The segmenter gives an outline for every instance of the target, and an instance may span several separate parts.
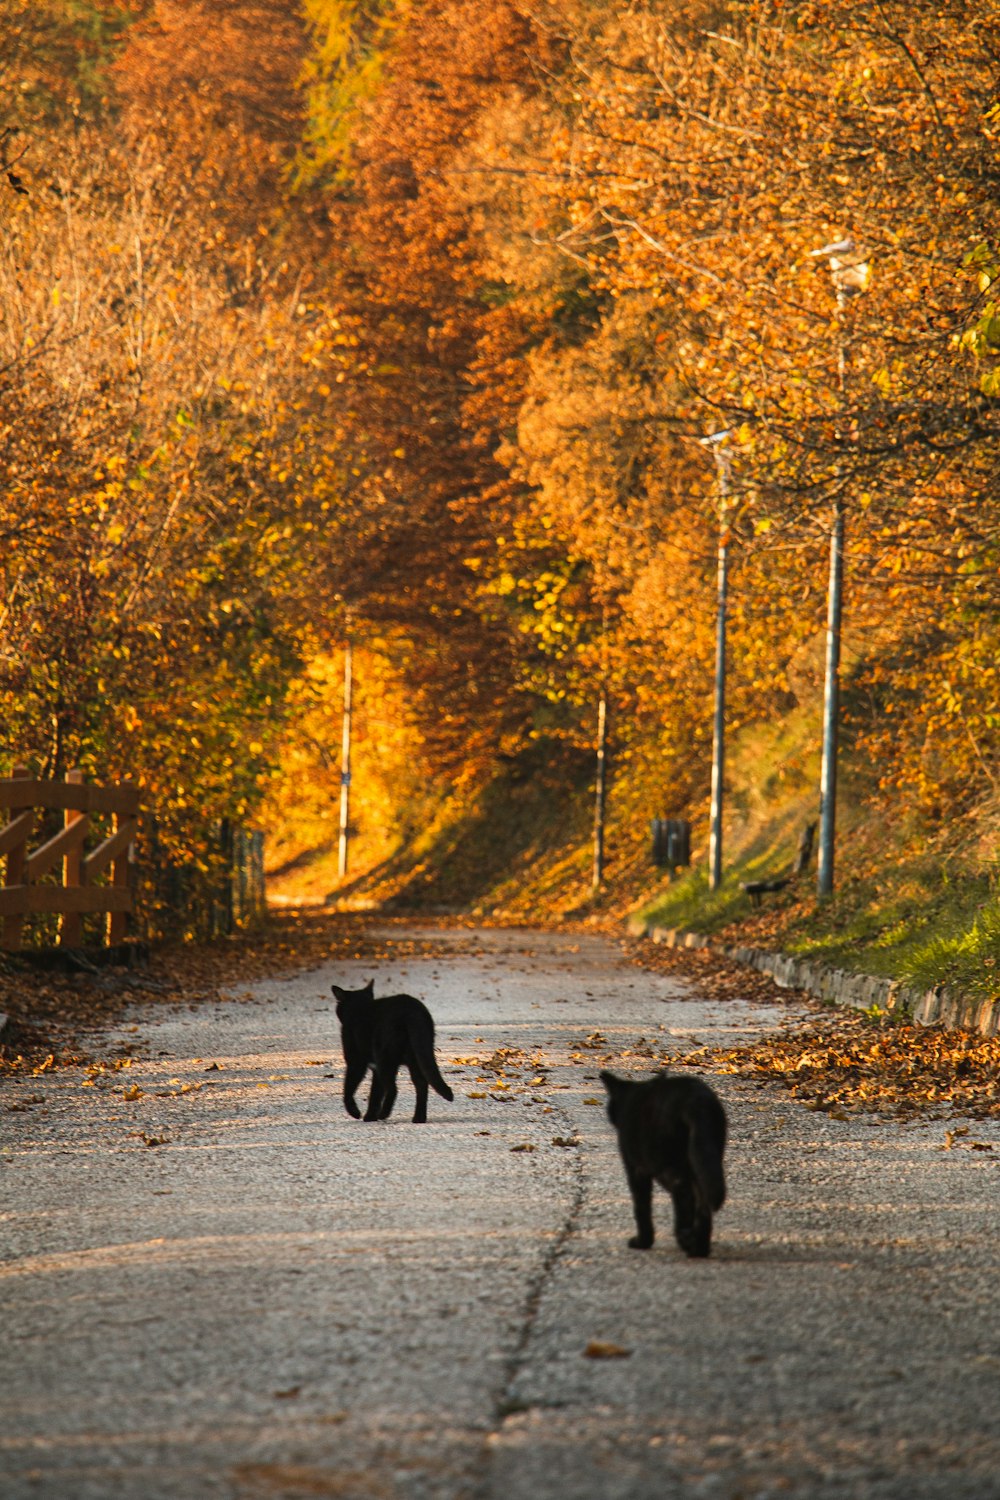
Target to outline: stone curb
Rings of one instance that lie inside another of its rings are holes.
[[[940,985],[925,991],[906,986],[900,981],[844,971],[818,961],[760,949],[714,942],[704,935],[633,919],[629,924],[629,933],[667,946],[709,950],[770,975],[780,987],[803,989],[817,998],[863,1010],[875,1007],[922,1025],[942,1024],[946,1029],[971,1029],[987,1037],[1000,1034],[1000,999],[976,1001]]]

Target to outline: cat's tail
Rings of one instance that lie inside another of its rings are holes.
[[[428,1083],[441,1097],[450,1102],[455,1098],[453,1092],[440,1073],[434,1053],[433,1032],[428,1035],[421,1028],[411,1034],[411,1044],[418,1063]]]
[[[688,1123],[688,1159],[701,1194],[713,1212],[718,1211],[725,1201],[726,1189],[723,1165],[724,1135],[720,1136],[718,1121],[713,1111],[702,1109],[696,1111]]]

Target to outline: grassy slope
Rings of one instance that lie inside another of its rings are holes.
[[[792,719],[770,729],[756,728],[744,736],[730,765],[731,794],[725,841],[726,875],[721,891],[710,893],[703,864],[642,905],[643,916],[666,925],[725,935],[727,940],[810,955],[849,970],[900,978],[922,988],[946,982],[974,995],[991,996],[1000,991],[1000,902],[994,861],[998,809],[988,807],[947,828],[932,830],[878,798],[871,766],[844,755],[841,762],[834,897],[822,904],[815,896],[815,861],[807,876],[753,908],[739,882],[787,872],[793,861],[800,829],[817,815],[818,737],[808,722]]]

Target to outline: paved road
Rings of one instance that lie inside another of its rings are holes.
[[[1000,1495],[1000,1173],[1000,1128],[976,1123],[944,1151],[945,1125],[837,1121],[730,1076],[715,1080],[730,1112],[729,1199],[710,1262],[687,1262],[672,1245],[665,1198],[656,1205],[662,1237],[649,1255],[628,1251],[628,1198],[594,1075],[604,1052],[631,1047],[642,1071],[642,1038],[681,1049],[773,1027],[784,1012],[760,1005],[705,1001],[676,982],[636,969],[605,939],[505,931],[441,934],[441,957],[400,958],[380,971],[378,990],[413,989],[433,1005],[443,1066],[457,1090],[451,1106],[432,1094],[428,1126],[411,1126],[407,1083],[392,1121],[364,1126],[342,1112],[331,982],[362,983],[371,970],[357,963],[259,985],[243,1000],[143,1020],[133,1037],[147,1053],[127,1074],[52,1074],[15,1086],[27,1110],[3,1114],[0,1333],[4,1349],[0,1465],[1,1500],[557,1500],[751,1500],[989,1500]],[[590,1340],[619,1344],[629,1357],[584,1358]],[[480,1064],[502,1047],[502,1075]]]

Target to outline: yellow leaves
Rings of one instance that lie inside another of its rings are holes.
[[[763,1039],[758,1043],[717,1054],[714,1061],[739,1074],[780,1079],[808,1107],[844,1118],[844,1110],[875,1109],[911,1116],[947,1105],[956,1112],[1000,1116],[995,1080],[1000,1062],[1000,1040],[960,1031],[948,1032],[903,1023],[890,1018],[880,1020],[845,1012],[818,1026]],[[967,1127],[957,1127],[951,1140],[967,1132]]]

